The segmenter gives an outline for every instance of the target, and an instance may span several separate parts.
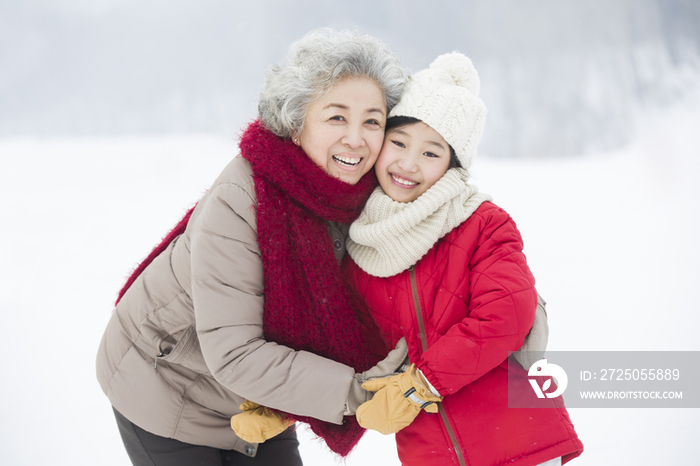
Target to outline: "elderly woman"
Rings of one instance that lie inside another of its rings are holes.
[[[300,464],[295,433],[291,428],[260,445],[237,438],[229,423],[246,399],[288,414],[288,418],[305,421],[336,452],[345,456],[363,433],[351,414],[367,395],[359,386],[367,376],[386,376],[396,372],[406,353],[398,350],[364,374],[377,360],[367,351],[337,263],[345,253],[346,226],[358,216],[377,179],[370,172],[382,146],[386,116],[399,97],[405,77],[396,57],[373,37],[323,29],[307,35],[293,45],[285,63],[271,68],[259,104],[260,119],[251,124],[240,139],[241,156],[232,160],[198,204],[132,276],[111,317],[101,343],[97,360],[98,381],[112,404],[126,449],[134,465]]]

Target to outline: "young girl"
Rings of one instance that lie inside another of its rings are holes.
[[[391,349],[402,336],[407,340],[412,367],[404,374],[367,383],[363,387],[376,392],[373,399],[359,407],[356,415],[361,425],[387,434],[395,431],[399,457],[404,465],[518,465],[562,464],[580,455],[583,449],[560,397],[546,400],[553,409],[508,409],[508,373],[515,378],[515,385],[531,391],[524,368],[508,366],[508,352],[518,350],[533,323],[537,301],[534,278],[527,265],[520,234],[510,216],[469,183],[468,170],[484,125],[485,106],[478,97],[479,79],[470,59],[458,53],[440,56],[428,69],[411,76],[400,101],[390,114],[383,148],[375,167],[380,186],[371,195],[360,217],[351,226],[345,269],[358,298],[356,305],[373,318],[385,345]]]

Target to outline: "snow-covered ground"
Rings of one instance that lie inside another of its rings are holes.
[[[200,196],[236,151],[236,142],[205,135],[183,137],[100,139],[0,140],[0,211],[3,219],[0,234],[0,308],[3,315],[0,354],[4,355],[2,367],[0,434],[0,465],[129,465],[108,404],[94,377],[95,353],[117,291],[132,268]],[[696,292],[700,277],[700,188],[695,180],[700,174],[700,109],[681,104],[670,111],[652,113],[641,119],[639,134],[632,145],[616,152],[578,157],[517,162],[478,160],[472,171],[478,185],[511,213],[523,233],[528,258],[549,308],[552,350],[700,350],[700,309]],[[699,409],[572,409],[570,415],[586,449],[574,465],[629,465],[692,464],[700,421]],[[370,432],[344,464],[350,465],[399,465],[392,438]],[[334,458],[302,430],[302,454],[307,465],[336,464]]]

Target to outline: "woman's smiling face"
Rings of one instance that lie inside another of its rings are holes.
[[[380,184],[385,193],[394,200],[400,202],[410,202],[416,199],[427,190],[444,175],[450,164],[451,154],[449,145],[439,133],[423,122],[418,122],[407,125],[393,128],[386,133],[383,146],[375,167],[376,174]]]
[[[386,104],[384,95],[380,87],[371,79],[364,77],[344,77],[334,84],[332,88],[309,106],[304,124],[303,131],[295,139],[312,161],[328,174],[345,182],[354,185],[373,167],[382,146],[386,117]]]

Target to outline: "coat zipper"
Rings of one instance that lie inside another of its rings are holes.
[[[157,369],[158,359],[167,356],[171,352],[175,345],[166,353],[161,349],[161,345],[164,340],[168,337],[184,330],[191,326],[191,324],[186,324],[172,330],[159,338],[156,343],[156,347],[158,352],[155,357],[154,364],[154,369]]]
[[[427,349],[427,342],[425,332],[425,327],[418,292],[415,273],[415,267],[413,264],[409,269],[413,297],[417,316],[421,345],[424,353]],[[449,436],[458,459],[460,466],[467,466],[464,457],[454,434],[454,431],[442,405],[442,403],[438,403],[438,408],[441,418]]]

